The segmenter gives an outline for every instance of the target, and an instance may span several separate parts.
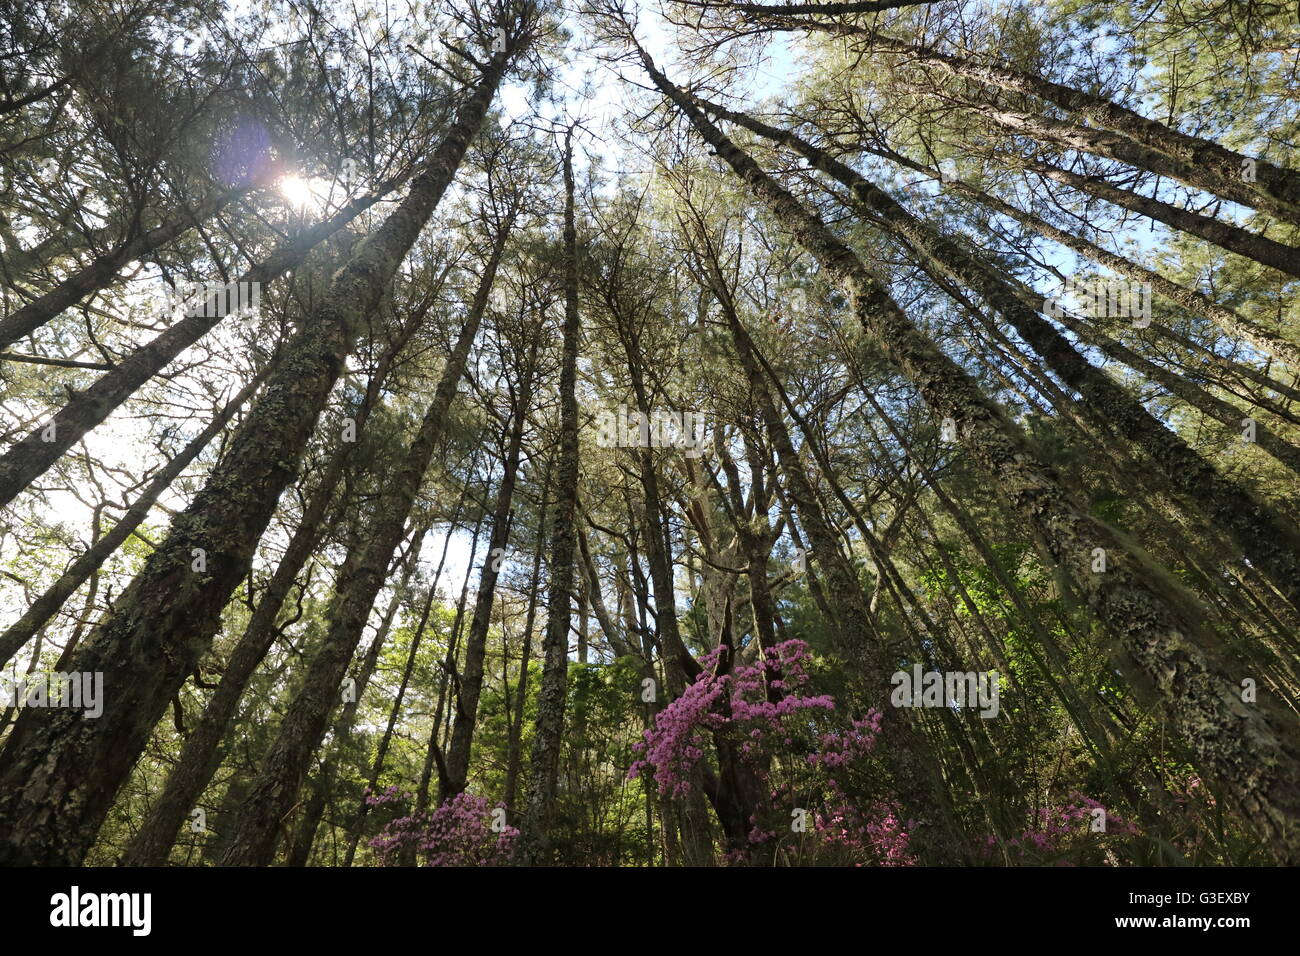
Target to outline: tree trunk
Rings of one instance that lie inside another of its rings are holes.
[[[19,620],[0,635],[0,666],[6,664],[58,611],[63,605],[145,520],[159,497],[225,427],[267,377],[268,369],[253,379],[222,408],[209,425],[164,466],[156,474],[111,530],[89,548],[33,603]]]
[[[405,532],[406,524],[439,440],[486,306],[508,233],[508,226],[499,232],[464,326],[443,371],[434,396],[398,470],[369,521],[369,536],[351,547],[338,576],[335,591],[326,614],[327,633],[309,667],[303,686],[295,697],[243,805],[223,858],[224,865],[266,866],[272,863],[282,821],[293,807],[312,753],[322,739],[347,667],[362,636],[375,598],[384,584],[386,567]]]
[[[1300,277],[1300,249],[1207,216],[1114,185],[1101,176],[1079,174],[1045,162],[1022,160],[1025,168],[1047,178],[1169,226],[1174,229],[1205,240],[1227,251],[1275,269],[1291,276]]]
[[[529,798],[521,832],[520,856],[525,864],[541,864],[548,859],[550,815],[556,798],[558,769],[563,734],[567,688],[568,640],[574,584],[575,529],[579,456],[576,369],[579,346],[578,276],[572,147],[572,127],[566,134],[563,161],[565,196],[563,236],[564,323],[562,335],[562,357],[559,386],[560,430],[555,503],[551,526],[551,556],[546,628],[542,647],[543,665],[533,749],[531,754]]]
[[[1300,757],[1290,721],[1265,700],[1246,707],[1213,639],[1201,630],[1194,600],[1150,565],[1136,548],[1069,501],[1052,470],[1041,464],[998,406],[986,399],[966,373],[921,334],[853,252],[709,122],[692,100],[669,82],[642,50],[641,60],[657,87],[685,113],[695,128],[754,194],[848,292],[850,308],[890,361],[912,381],[937,416],[954,418],[962,445],[1038,535],[1047,552],[1059,564],[1099,618],[1120,641],[1122,663],[1156,698],[1199,764],[1257,824],[1278,859],[1294,863],[1300,856]],[[1116,558],[1105,574],[1091,571],[1091,552],[1100,546]]]
[[[89,431],[101,423],[142,385],[156,375],[178,355],[217,325],[225,315],[207,315],[201,308],[195,315],[187,316],[149,342],[135,350],[84,391],[77,392],[53,417],[8,449],[0,459],[0,505],[7,504],[50,467]],[[236,281],[266,285],[298,266],[317,245],[329,238],[399,184],[392,179],[373,194],[357,200],[342,209],[335,216],[280,244],[263,262],[242,274]]]
[[[1004,316],[1062,380],[1083,395],[1082,413],[1094,422],[1102,434],[1112,428],[1131,441],[1161,470],[1174,488],[1233,536],[1250,560],[1262,569],[1287,600],[1300,608],[1300,537],[1284,518],[1219,473],[1180,437],[1162,424],[1107,375],[1087,362],[1055,328],[1023,301],[1022,294],[1004,280],[994,266],[969,253],[953,239],[918,221],[883,191],[822,150],[794,135],[729,111],[728,118],[764,136],[786,144],[853,191],[854,198],[930,260],[928,266],[977,291]],[[1265,434],[1271,450],[1290,447]]]
[[[300,867],[307,865],[319,826],[336,783],[339,764],[345,758],[352,739],[352,729],[359,706],[374,671],[400,605],[407,596],[411,578],[417,566],[424,539],[429,529],[428,524],[415,530],[413,541],[405,558],[403,577],[356,672],[354,692],[341,709],[333,729],[333,742],[328,757],[313,783],[310,797],[285,861],[285,866]]]
[[[150,813],[131,841],[120,863],[129,866],[157,866],[165,863],[179,826],[201,795],[220,763],[219,745],[226,734],[248,682],[280,633],[276,623],[281,609],[300,572],[327,533],[326,516],[338,486],[353,463],[357,443],[340,443],[303,508],[302,516],[244,632],[228,659],[221,679],[198,722],[183,745],[180,756]],[[393,361],[420,325],[434,297],[429,297],[424,307],[411,316],[381,356],[354,417],[355,429],[362,430],[375,406]]]
[[[838,650],[849,660],[861,662],[866,675],[889,675],[898,669],[899,661],[881,641],[872,639],[878,632],[853,563],[840,550],[839,535],[828,520],[782,416],[769,391],[753,341],[740,320],[715,259],[711,261],[713,287],[732,332],[738,358],[750,384],[751,393],[761,413],[784,476],[787,493],[801,517],[811,545],[811,557],[823,571],[830,592],[828,596],[835,614],[830,623],[837,633]],[[885,707],[884,683],[870,682],[868,693],[885,718],[881,732],[888,745],[880,750],[906,814],[926,826],[917,842],[919,852],[927,854],[934,851],[927,838],[949,830],[950,822],[943,798],[942,783],[934,772],[930,748],[905,715]]]
[[[1258,208],[1300,225],[1300,174],[1236,152],[1210,140],[1181,133],[1167,125],[1145,117],[1102,96],[999,65],[981,64],[967,57],[947,55],[883,35],[877,31],[837,24],[833,29],[867,36],[874,47],[901,54],[909,59],[939,68],[950,74],[1052,102],[1079,121],[1094,123],[1121,135],[1129,141],[1156,150],[1180,164],[1191,178],[1182,181],[1252,208]],[[1242,174],[1253,165],[1255,181],[1249,182]]]
[[[542,495],[540,499],[530,582],[528,603],[523,630],[518,684],[515,689],[514,720],[509,730],[509,734],[503,799],[508,813],[514,814],[518,782],[522,761],[522,739],[533,631],[540,590],[540,575],[542,554],[546,544],[546,531],[553,459],[548,456],[545,468]]]
[[[426,595],[418,624],[411,642],[398,691],[394,698],[385,730],[380,740],[363,795],[349,830],[348,844],[342,866],[352,866],[370,806],[366,798],[374,793],[384,768],[396,724],[404,702],[433,606],[451,542],[468,496],[468,485],[464,485],[445,537],[441,557]]]
[[[521,453],[524,427],[531,398],[533,372],[539,336],[534,336],[513,416],[503,462],[503,474],[492,519],[488,556],[482,567],[474,610],[465,647],[465,661],[456,697],[456,709],[447,760],[447,785],[440,795],[440,804],[466,789],[473,737],[484,676],[488,633],[500,564],[505,555],[511,522],[512,504]]]
[[[108,286],[126,263],[143,259],[195,226],[198,221],[215,215],[231,201],[248,192],[248,188],[240,188],[208,199],[191,212],[180,214],[171,221],[158,226],[121,244],[111,252],[97,257],[90,263],[64,279],[51,290],[26,304],[0,321],[0,349],[8,347],[55,318],[61,313],[87,296]]]
[[[464,101],[444,141],[405,198],[332,281],[328,294],[287,348],[284,360],[202,492],[173,523],[173,528],[72,663],[74,671],[103,672],[107,702],[98,720],[84,720],[72,710],[24,711],[0,759],[0,864],[76,864],[88,850],[111,804],[172,697],[208,647],[230,594],[247,572],[257,542],[300,459],[310,433],[343,366],[362,318],[372,310],[453,178],[471,138],[480,125],[513,50],[495,55],[473,93]]]

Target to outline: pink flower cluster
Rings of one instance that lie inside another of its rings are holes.
[[[632,746],[645,757],[634,761],[628,772],[629,778],[652,773],[661,790],[678,798],[690,790],[689,774],[710,744],[710,735],[720,731],[734,731],[740,740],[740,754],[757,763],[775,738],[789,744],[792,740],[783,723],[787,718],[808,710],[834,710],[834,700],[828,695],[805,697],[797,693],[808,679],[802,662],[809,656],[806,643],[793,639],[771,648],[763,661],[752,665],[737,665],[721,677],[714,674],[720,651],[716,649],[702,658],[703,671],[684,693],[656,716],[655,727],[645,731],[644,740]],[[769,700],[768,679],[779,693],[777,701]]]
[[[772,847],[778,856],[802,861],[846,865],[910,866],[917,862],[910,848],[910,824],[904,821],[894,800],[877,795],[864,802],[848,795],[829,774],[842,771],[856,777],[879,743],[884,714],[874,708],[842,730],[830,730],[821,718],[837,709],[833,697],[806,694],[808,648],[803,641],[791,640],[770,649],[756,665],[737,665],[724,675],[715,676],[718,650],[701,660],[704,670],[682,696],[667,706],[634,749],[644,755],[630,767],[628,776],[651,775],[663,792],[679,797],[690,790],[690,771],[713,745],[733,745],[755,778],[770,790],[749,819],[746,846],[730,846],[724,859],[730,863],[751,863],[758,848]],[[811,825],[806,837],[791,841],[790,806],[825,807],[809,813]]]
[[[1101,838],[1109,836],[1130,836],[1140,832],[1137,826],[1104,807],[1100,802],[1076,791],[1071,793],[1064,804],[1042,808],[1037,813],[1036,822],[1019,835],[1006,841],[1006,850],[1020,859],[1051,857],[1058,857],[1077,847],[1086,846],[1087,838]],[[1104,830],[1093,830],[1096,809],[1104,813]],[[991,855],[998,842],[994,836],[988,836],[984,855]]]
[[[883,719],[883,713],[873,707],[864,718],[852,721],[851,728],[845,732],[830,732],[819,736],[819,750],[807,755],[809,765],[833,769],[842,767],[870,753],[874,747]]]
[[[898,807],[890,801],[876,801],[864,813],[846,801],[833,806],[815,816],[815,829],[824,848],[848,857],[858,865],[903,866],[915,865],[916,860],[910,849],[910,833],[898,813]]]
[[[383,865],[395,865],[404,850],[414,847],[426,866],[450,867],[461,866],[495,866],[509,863],[520,831],[507,825],[497,831],[491,826],[494,810],[484,798],[462,792],[434,810],[400,817],[390,821],[368,845],[375,847]],[[407,799],[395,786],[380,794],[367,796],[367,803],[376,806]]]

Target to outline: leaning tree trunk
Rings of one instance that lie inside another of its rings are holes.
[[[1142,356],[1119,341],[1089,328],[1075,317],[1065,314],[1059,317],[1061,324],[1111,358],[1142,374],[1209,418],[1217,421],[1233,432],[1241,432],[1247,413],[1212,394],[1194,383]],[[1300,448],[1268,428],[1263,422],[1255,422],[1255,443],[1265,452],[1300,477]],[[1293,578],[1286,583],[1296,583]]]
[[[205,219],[217,213],[232,200],[248,192],[246,187],[211,197],[190,213],[180,213],[172,220],[134,237],[65,278],[49,291],[0,320],[0,349],[6,348],[42,326],[87,296],[108,286],[124,265],[134,260],[145,259],[169,242],[193,228],[200,219]]]
[[[1300,607],[1300,538],[1286,520],[1239,486],[1221,475],[1179,436],[1156,419],[1101,370],[1094,367],[999,274],[997,269],[946,235],[917,220],[886,193],[829,154],[792,133],[763,124],[743,114],[727,111],[727,118],[770,139],[784,143],[850,189],[859,205],[911,244],[926,260],[926,270],[936,270],[976,291],[1011,323],[1019,334],[1064,382],[1083,395],[1083,412],[1104,434],[1112,428],[1135,444],[1165,476],[1172,487],[1233,536],[1246,553],[1292,604]],[[1264,430],[1269,452],[1284,455],[1289,446]]]
[[[400,715],[433,607],[452,538],[459,522],[468,493],[468,486],[466,483],[451,518],[445,537],[441,556],[426,594],[420,616],[412,637],[398,690],[393,700],[385,730],[379,741],[360,803],[348,828],[348,841],[342,867],[352,866],[370,806],[368,799],[374,792],[385,765],[397,722]]]
[[[387,640],[400,605],[408,597],[410,581],[418,564],[419,555],[429,528],[427,523],[414,531],[413,540],[403,561],[404,569],[401,582],[383,615],[375,635],[355,673],[353,692],[341,710],[334,724],[331,750],[311,787],[311,794],[286,857],[285,866],[304,867],[308,863],[318,830],[336,783],[340,762],[346,758],[353,739],[352,731],[358,709],[378,663],[379,656]]]
[[[369,535],[350,548],[338,576],[335,592],[326,613],[327,632],[265,758],[257,779],[248,791],[222,859],[224,865],[268,866],[274,857],[281,822],[294,806],[313,751],[324,735],[344,674],[363,633],[373,604],[385,580],[385,569],[405,533],[406,523],[440,439],[485,308],[508,232],[507,226],[500,231],[478,287],[465,324],[442,373],[437,389],[397,474],[392,479],[369,522]]]
[[[226,426],[267,376],[269,370],[259,374],[228,402],[211,423],[158,472],[110,531],[77,558],[57,580],[36,599],[20,619],[0,634],[0,666],[6,664],[58,611],[64,603],[145,520],[159,497]]]
[[[752,192],[846,290],[851,310],[888,359],[913,382],[936,415],[954,419],[961,443],[1003,496],[1034,530],[1044,549],[1079,590],[1096,616],[1118,639],[1120,663],[1143,689],[1152,694],[1204,773],[1213,779],[1255,823],[1278,859],[1295,863],[1300,857],[1300,755],[1292,720],[1266,699],[1249,706],[1242,702],[1237,682],[1212,637],[1203,631],[1194,601],[1132,543],[1070,501],[1054,472],[1038,460],[1020,433],[962,369],[922,335],[852,251],[716,128],[690,99],[662,75],[642,50],[641,60],[656,86],[688,117],[695,128]],[[1091,551],[1099,546],[1114,558],[1105,574],[1092,572]]]
[[[478,551],[479,538],[485,516],[480,512],[476,517],[472,532],[470,553],[447,644],[447,650],[441,662],[437,698],[420,778],[417,785],[411,818],[423,821],[429,805],[433,774],[436,767],[441,787],[446,777],[445,761],[442,748],[444,725],[443,717],[451,675],[456,673],[459,643],[468,597],[468,588]],[[416,866],[420,848],[415,841],[406,841],[399,850],[397,864],[402,867]],[[485,491],[485,499],[491,492],[490,481]]]
[[[527,607],[523,629],[518,682],[515,690],[514,709],[515,717],[508,731],[505,780],[503,790],[503,800],[508,814],[516,814],[516,796],[522,761],[522,735],[528,688],[529,665],[532,651],[532,636],[539,599],[541,563],[546,543],[546,527],[550,497],[553,458],[548,456],[545,467],[539,506]]]
[[[1081,174],[1044,162],[1022,160],[1025,167],[1044,177],[1166,225],[1171,228],[1202,239],[1230,252],[1295,277],[1300,277],[1300,249],[1231,224],[1114,185],[1102,176]]]
[[[1253,190],[1239,175],[1234,179],[1224,181],[1201,168],[1181,161],[1116,133],[1004,107],[996,107],[983,102],[966,100],[965,105],[991,120],[1003,129],[1069,150],[1119,161],[1137,169],[1175,180],[1193,188],[1207,191],[1221,198],[1244,205],[1257,206],[1264,212],[1300,223],[1300,210],[1293,210]]]
[[[509,44],[506,52],[495,55],[459,111],[444,140],[401,203],[334,277],[327,295],[288,346],[282,364],[203,490],[174,522],[169,533],[72,663],[72,670],[103,673],[107,701],[98,720],[84,720],[74,710],[25,710],[0,758],[0,864],[75,864],[84,857],[111,805],[168,704],[210,644],[229,596],[247,573],[257,543],[300,460],[311,431],[343,367],[363,317],[376,308],[391,279],[445,192],[486,113],[507,64],[518,50]]]
[[[812,19],[817,16],[835,17],[835,9],[856,4],[816,4],[805,7],[731,3],[727,7],[759,16],[764,25],[787,31],[814,31],[844,36],[863,36],[874,48],[890,51],[956,76],[1052,102],[1080,122],[1090,122],[1125,137],[1133,144],[1159,151],[1194,177],[1189,184],[1300,225],[1300,173],[1233,151],[1211,140],[1186,134],[1095,94],[1000,65],[978,62],[967,56],[948,55],[883,34],[872,26],[863,26],[840,19]]]
[[[827,24],[814,29],[866,35],[873,47],[904,55],[908,59],[941,69],[946,73],[1054,103],[1079,122],[1090,122],[1122,136],[1131,143],[1157,151],[1180,165],[1183,182],[1300,225],[1300,173],[1231,150],[1213,141],[1182,133],[1163,123],[1145,117],[1102,96],[999,65],[976,62],[970,57],[947,55],[860,27]]]
[[[1198,290],[1178,284],[1162,275],[1051,224],[967,183],[958,181],[945,184],[949,188],[1024,225],[1038,234],[1061,244],[1082,256],[1136,282],[1150,284],[1154,292],[1214,324],[1230,336],[1245,342],[1262,353],[1275,357],[1300,370],[1300,346],[1258,325],[1245,316],[1216,302]],[[881,150],[885,157],[927,175],[935,175],[934,171],[893,152]]]
[[[224,318],[217,310],[198,309],[143,346],[135,349],[86,390],[78,392],[52,417],[0,456],[0,505],[6,504],[49,468],[84,435],[106,419],[119,405],[187,348],[196,342]],[[236,282],[266,285],[298,266],[314,248],[340,230],[398,185],[401,179],[391,179],[370,194],[349,204],[329,219],[278,245],[262,262],[243,273]]]
[[[928,63],[941,64],[955,73],[1050,101],[1073,115],[1076,119],[1095,123],[1163,153],[1200,172],[1206,179],[1191,184],[1217,193],[1219,189],[1201,184],[1212,181],[1221,185],[1240,185],[1248,181],[1253,185],[1255,195],[1234,200],[1300,224],[1300,173],[1231,150],[1214,141],[1186,134],[1117,104],[1107,98],[1038,77],[1000,67],[977,64],[967,59],[940,55],[874,34],[873,41],[883,42],[889,49],[914,55]]]
[[[866,674],[892,674],[899,666],[889,649],[871,638],[877,631],[855,568],[841,550],[838,535],[824,511],[783,418],[768,389],[752,339],[741,322],[716,260],[711,260],[711,282],[732,333],[737,356],[749,382],[750,391],[761,414],[784,475],[787,494],[801,517],[811,546],[811,557],[822,570],[835,616],[828,622],[836,632],[838,649],[847,657],[862,661]],[[942,781],[937,776],[924,734],[904,715],[885,707],[884,684],[877,684],[868,692],[883,715],[881,754],[907,816],[922,822],[927,828],[921,834],[947,833],[952,823],[943,801]],[[933,849],[920,839],[917,850],[926,857]]]
[[[338,486],[355,457],[356,442],[339,444],[304,507],[302,516],[238,643],[229,657],[219,683],[201,717],[185,741],[181,753],[149,815],[129,843],[120,864],[130,866],[156,866],[165,864],[179,825],[205,789],[220,762],[219,746],[229,727],[248,682],[278,636],[277,617],[300,572],[325,535],[324,521]],[[357,429],[363,428],[379,397],[380,389],[394,358],[420,324],[422,311],[405,324],[394,343],[382,355],[353,419]]]

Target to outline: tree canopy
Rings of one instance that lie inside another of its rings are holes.
[[[1300,52],[1294,6],[1257,0],[864,0],[788,4],[731,0],[319,0],[10,0],[0,38],[0,865],[347,866],[1106,866],[1300,863],[1300,178]]]

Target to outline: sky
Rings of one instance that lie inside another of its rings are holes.
[[[569,92],[562,105],[530,102],[530,89],[519,82],[506,82],[497,97],[503,124],[521,122],[537,115],[556,120],[564,107],[583,116],[590,135],[581,144],[579,163],[588,155],[600,155],[607,169],[628,169],[641,161],[624,143],[617,124],[633,101],[628,84],[614,73],[619,69],[630,71],[630,79],[643,85],[645,81],[633,64],[611,65],[584,51],[582,24],[570,14],[567,22],[577,39],[570,64],[559,73],[558,85]],[[773,35],[757,68],[743,72],[746,100],[757,103],[789,86],[797,73],[799,60],[796,40],[790,33]],[[88,434],[84,442],[92,457],[140,471],[141,426],[119,414]],[[639,38],[655,59],[671,75],[683,74],[673,54],[673,27],[662,18],[657,0],[642,0],[636,3]],[[55,492],[50,495],[52,515],[88,539],[89,509],[70,494]],[[453,533],[443,580],[454,583],[445,593],[457,593],[469,562],[470,542],[468,532]],[[287,196],[300,202],[310,217],[325,183],[304,170],[300,176],[292,176],[284,188]],[[135,283],[142,304],[153,302],[166,290],[159,276],[153,284]],[[428,536],[423,552],[426,557],[440,555],[446,531],[441,528]],[[293,24],[285,20],[279,37],[273,32],[262,40],[270,43],[292,36]],[[1048,257],[1067,272],[1074,269],[1068,253],[1061,252]],[[173,493],[163,497],[163,505],[173,509],[185,506],[182,497]],[[589,78],[593,97],[581,103],[578,92]],[[208,340],[220,343],[225,332],[219,329]],[[382,0],[372,0],[371,7],[382,11]],[[160,511],[155,511],[154,522],[167,520]],[[1148,243],[1145,231],[1137,231],[1141,242]],[[243,8],[241,2],[234,5],[236,13]],[[1103,46],[1114,41],[1098,40]],[[0,601],[0,614],[7,609]]]
[[[587,149],[600,152],[607,168],[627,168],[638,161],[624,146],[616,125],[629,105],[627,86],[613,75],[610,66],[580,53],[560,75],[560,82],[572,92],[573,110],[580,109],[593,136],[587,141]],[[789,34],[778,34],[769,44],[759,68],[749,73],[748,94],[754,102],[780,91],[788,83],[795,70],[794,42]],[[422,555],[435,564],[449,532],[451,539],[440,589],[453,599],[459,594],[471,553],[472,537],[469,531],[436,528],[427,535]],[[672,27],[659,12],[657,3],[636,0],[639,39],[661,68],[673,67],[674,63]],[[497,103],[504,113],[502,125],[531,117],[534,111],[527,86],[511,82],[503,87]],[[578,106],[576,96],[588,74],[593,78],[594,98]],[[571,15],[567,22],[575,34],[581,36],[582,26]],[[503,572],[512,567],[514,555],[508,552],[502,565]],[[646,84],[646,78],[623,66],[637,83]],[[486,557],[482,543],[474,567],[480,567]],[[541,107],[541,115],[559,120],[556,111]]]

